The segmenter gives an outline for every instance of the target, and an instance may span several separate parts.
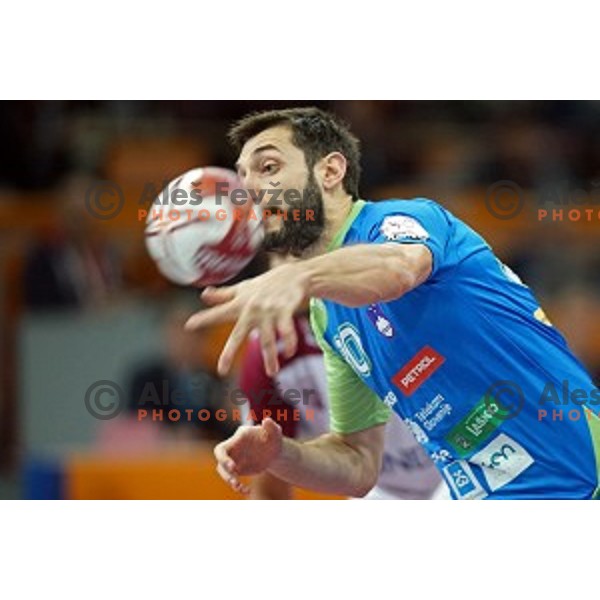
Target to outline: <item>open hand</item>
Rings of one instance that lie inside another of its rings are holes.
[[[253,328],[258,330],[266,371],[269,376],[276,374],[279,369],[277,346],[277,337],[281,338],[285,357],[291,357],[297,351],[297,337],[293,320],[294,313],[301,307],[308,297],[308,276],[301,262],[282,265],[258,277],[245,281],[233,286],[207,287],[202,294],[202,300],[211,307],[194,314],[186,323],[186,329],[195,329],[230,321],[237,321],[221,353],[217,367],[220,375],[224,375],[229,372],[236,353]]]

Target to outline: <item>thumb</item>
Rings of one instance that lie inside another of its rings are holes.
[[[201,294],[201,298],[203,302],[209,306],[212,306],[224,303],[234,298],[236,286],[222,286],[218,288],[209,285]]]
[[[274,437],[278,437],[281,435],[282,429],[280,425],[275,422],[272,418],[268,417],[262,421],[261,425],[268,438]]]

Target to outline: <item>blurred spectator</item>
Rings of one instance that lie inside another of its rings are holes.
[[[103,237],[93,218],[86,210],[84,200],[89,181],[84,177],[72,177],[64,187],[57,227],[47,233],[30,251],[24,271],[24,295],[26,307],[34,310],[94,306],[104,303],[121,287],[121,271],[117,254],[110,242]]]
[[[151,421],[154,409],[163,416],[159,421],[173,430],[184,431],[191,435],[206,438],[221,439],[232,433],[232,425],[226,421],[219,421],[214,418],[203,421],[197,419],[198,410],[207,409],[213,416],[216,409],[222,408],[222,401],[225,391],[225,383],[212,373],[208,362],[205,344],[206,332],[189,332],[184,329],[185,322],[191,313],[189,309],[175,308],[168,314],[164,328],[164,339],[165,357],[142,366],[132,375],[129,390],[129,412],[138,419],[140,409],[148,412],[143,421]],[[168,419],[168,412],[175,408],[181,416],[178,421]],[[191,420],[185,413],[191,409]]]

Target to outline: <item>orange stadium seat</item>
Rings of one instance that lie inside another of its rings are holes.
[[[71,499],[243,499],[223,482],[216,472],[212,448],[207,447],[199,451],[170,452],[151,455],[121,456],[113,456],[101,454],[79,454],[71,456],[66,464],[66,497]],[[304,499],[336,499],[340,496],[320,494],[306,490],[298,490],[297,497]]]

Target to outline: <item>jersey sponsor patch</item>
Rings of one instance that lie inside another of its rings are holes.
[[[384,404],[390,408],[394,408],[392,407],[397,403],[398,399],[396,395],[393,391],[389,390],[383,399]]]
[[[388,338],[394,337],[394,329],[390,321],[383,312],[382,308],[376,304],[371,304],[367,309],[367,316],[372,324],[373,324],[379,333]]]
[[[421,385],[439,369],[446,359],[431,347],[425,346],[422,350],[417,353],[413,358],[396,373],[392,379],[393,383],[402,391],[405,396],[409,396],[415,392]]]
[[[439,449],[431,452],[430,457],[434,463],[439,464],[443,464],[451,462],[453,458],[452,454],[447,450],[443,448],[439,448]]]
[[[480,451],[471,457],[469,461],[481,467],[487,483],[493,492],[506,485],[515,479],[524,471],[533,464],[534,460],[528,452],[519,444],[515,440],[504,434],[500,434]]]
[[[438,393],[432,400],[428,402],[413,415],[426,430],[430,432],[433,430],[452,413],[452,407],[445,399],[443,395]]]
[[[484,498],[487,494],[475,476],[467,462],[463,460],[459,460],[451,463],[445,467],[442,472],[446,481],[458,499],[479,499]]]
[[[344,322],[338,327],[337,332],[334,336],[334,344],[344,359],[360,377],[367,377],[371,374],[372,364],[364,349],[362,343],[358,330],[354,325],[348,322]]]
[[[402,215],[392,215],[384,218],[381,226],[380,231],[385,238],[390,241],[413,240],[425,240],[429,238],[429,234],[417,220],[411,217]]]
[[[478,401],[464,418],[455,425],[446,436],[446,440],[461,458],[467,456],[478,446],[491,437],[496,430],[505,420],[506,412],[498,401],[491,396],[485,396]]]

